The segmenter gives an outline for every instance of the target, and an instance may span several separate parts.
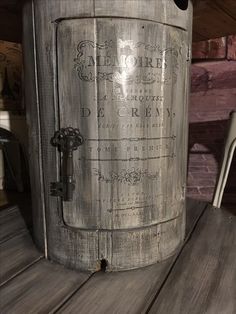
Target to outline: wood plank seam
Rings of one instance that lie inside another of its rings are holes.
[[[42,127],[40,121],[41,112],[40,111],[39,87],[38,59],[37,52],[37,32],[35,18],[35,5],[33,0],[31,2],[31,6],[33,34],[33,43],[34,65],[34,75],[35,91],[36,103],[37,113],[38,129],[39,135],[37,145],[38,143],[39,157],[39,167],[40,181],[44,183],[44,178],[43,174],[44,170],[43,164],[41,156],[42,156]],[[44,250],[45,258],[49,257],[48,256],[48,246],[47,231],[46,216],[45,199],[45,195],[44,188],[40,190],[42,200],[44,200],[41,202],[42,212],[43,229],[44,237]]]
[[[210,205],[208,204],[206,204],[193,225],[193,226],[189,232],[183,244],[170,266],[166,276],[161,285],[157,291],[154,297],[147,308],[147,309],[144,314],[148,314],[159,295],[166,282],[172,271],[176,263],[184,248],[191,238],[192,235],[202,217],[207,209]]]
[[[12,280],[28,269],[34,265],[39,261],[44,258],[44,255],[42,255],[40,256],[26,266],[22,268],[22,269],[18,271],[9,278],[1,283],[0,285],[0,289],[2,287],[10,281]]]
[[[17,211],[18,209],[18,207],[14,205],[10,206],[6,206],[8,207],[2,206],[0,208],[0,218],[5,216],[7,215],[13,211]]]
[[[180,314],[185,313],[197,314],[206,313],[217,313],[232,314],[236,313],[236,284],[235,286],[236,270],[235,264],[236,256],[236,218],[234,214],[227,209],[220,209],[209,206],[194,231],[190,240],[185,247],[160,294],[156,300],[149,313],[155,314],[170,313]],[[172,300],[167,303],[166,300]]]
[[[10,224],[12,221],[17,223],[14,223],[16,224],[9,227],[7,224],[8,228],[5,230],[6,229],[1,230],[0,241],[0,245],[7,241],[8,241],[15,237],[25,233],[28,232],[32,233],[32,229],[31,227],[29,228],[27,223],[22,215],[21,211],[18,206],[19,205],[12,205],[10,206],[5,208],[4,210],[0,211],[0,224],[2,228],[5,224],[6,226],[7,220]]]
[[[230,12],[226,10],[225,9],[221,4],[216,2],[215,5],[216,7],[224,13],[231,18],[236,21],[235,17],[232,13],[231,15]]]
[[[1,240],[0,241],[0,245],[14,238],[15,237],[17,237],[29,232],[29,229],[23,228],[21,229],[20,229],[16,232],[12,234],[7,237],[6,237]]]
[[[53,309],[47,314],[54,314],[58,312],[74,295],[91,279],[94,275],[96,272],[93,273],[89,276],[87,280],[86,280],[68,295]]]

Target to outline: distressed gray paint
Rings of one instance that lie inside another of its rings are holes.
[[[183,241],[185,225],[185,198],[187,115],[189,45],[191,38],[191,3],[187,11],[180,11],[172,0],[164,1],[113,1],[112,10],[106,1],[54,1],[34,0],[33,5],[34,20],[32,25],[26,25],[25,32],[34,26],[35,32],[36,87],[34,92],[38,96],[37,117],[31,109],[29,118],[36,122],[30,127],[38,135],[31,138],[35,146],[41,149],[35,152],[38,162],[33,168],[32,178],[37,177],[40,181],[31,180],[36,192],[41,190],[41,198],[35,200],[37,212],[44,204],[46,222],[44,230],[49,257],[74,268],[96,270],[98,260],[104,258],[108,260],[110,270],[118,270],[135,268],[155,263],[172,255]],[[50,139],[58,128],[68,126],[79,127],[85,139],[85,143],[74,155],[75,178],[77,183],[73,203],[62,202],[56,198],[49,195],[50,183],[59,180],[59,155],[55,148],[50,145]],[[42,233],[43,214],[38,213],[39,217],[37,232]],[[32,74],[28,67],[28,81]],[[36,238],[42,239],[39,233]]]

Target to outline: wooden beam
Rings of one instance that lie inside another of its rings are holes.
[[[236,0],[195,0],[194,3],[193,30],[193,41],[195,42],[229,35],[236,34]],[[0,7],[0,39],[15,42],[21,42],[22,38],[21,5],[23,1],[11,0],[1,0]]]
[[[193,28],[193,42],[204,40],[230,35],[236,33],[236,1],[232,0],[223,0],[225,1],[217,0],[199,0],[194,2]]]

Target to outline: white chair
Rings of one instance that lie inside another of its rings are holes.
[[[213,199],[213,206],[218,207],[220,208],[224,190],[227,180],[232,160],[233,156],[236,146],[236,111],[233,111],[230,115],[230,122],[228,134],[225,145],[224,154],[221,168],[220,173],[216,187]]]

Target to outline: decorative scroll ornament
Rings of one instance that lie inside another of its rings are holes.
[[[154,82],[167,84],[172,81],[176,84],[177,76],[177,71],[179,67],[178,61],[178,57],[182,54],[180,46],[172,40],[174,42],[173,47],[163,49],[157,44],[153,45],[141,42],[135,42],[132,40],[128,40],[124,41],[119,39],[115,42],[110,40],[100,44],[89,40],[80,41],[77,47],[77,54],[74,60],[76,70],[80,79],[86,82],[103,81],[107,81],[115,83],[119,85],[125,84],[129,85],[134,83],[139,84],[153,84]],[[171,72],[170,74],[169,63],[171,61]],[[117,55],[114,55],[114,51],[118,51]],[[145,71],[141,71],[140,69],[145,67]],[[138,55],[142,51],[144,55]]]
[[[125,183],[133,186],[137,185],[142,182],[145,178],[151,180],[157,180],[159,177],[159,172],[151,173],[146,169],[144,170],[132,168],[133,169],[123,169],[119,172],[112,171],[106,176],[98,169],[94,169],[94,174],[99,177],[98,178],[99,181],[107,183],[113,183],[117,182],[121,183]]]

